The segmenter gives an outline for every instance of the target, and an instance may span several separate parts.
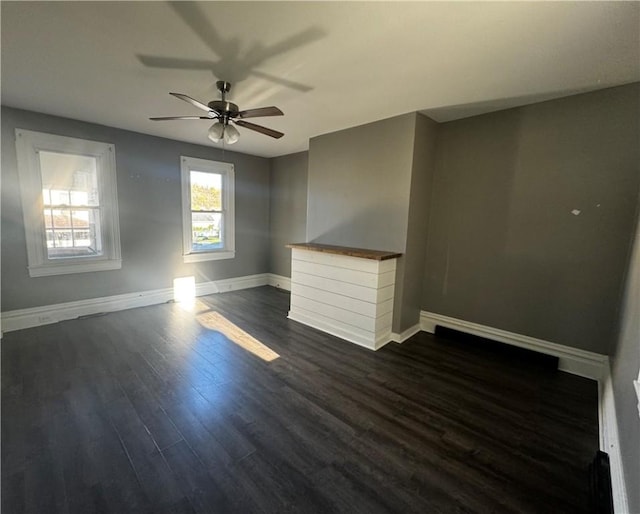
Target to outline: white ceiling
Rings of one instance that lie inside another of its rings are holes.
[[[205,145],[214,145],[206,137],[209,121],[152,121],[149,116],[201,115],[196,108],[167,94],[171,91],[186,94],[204,102],[217,98],[214,81],[221,78],[234,84],[229,98],[244,109],[276,104],[286,116],[250,120],[287,133],[280,141],[241,128],[241,140],[230,149],[260,156],[275,156],[305,150],[311,137],[413,111],[421,111],[441,122],[499,109],[640,80],[640,2],[208,2],[171,4],[162,2],[2,2],[2,104]],[[166,63],[165,58],[185,69],[169,69],[149,65]]]

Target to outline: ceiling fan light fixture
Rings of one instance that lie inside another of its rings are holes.
[[[238,130],[234,126],[229,124],[224,129],[224,133],[223,135],[225,143],[230,145],[235,143],[239,140],[240,134]]]
[[[230,145],[235,143],[239,140],[240,134],[238,130],[233,126],[229,124],[226,125],[219,121],[211,126],[208,132],[208,138],[215,143],[217,143],[224,140],[224,143]]]
[[[212,125],[208,131],[208,138],[215,143],[219,142],[223,139],[225,130],[224,126],[221,122],[217,122]]]

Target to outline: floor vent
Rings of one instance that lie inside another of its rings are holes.
[[[594,459],[589,467],[591,510],[592,514],[614,514],[610,468],[609,457],[607,453],[598,450]]]

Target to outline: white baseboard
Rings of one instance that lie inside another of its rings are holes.
[[[84,316],[158,304],[173,300],[174,296],[173,288],[160,289],[110,296],[17,310],[1,313],[2,332],[7,332],[49,324]],[[200,296],[267,285],[269,280],[267,274],[253,275],[200,283],[196,283],[196,296]]]
[[[470,322],[434,313],[422,311],[420,318],[421,329],[427,332],[434,333],[436,325],[453,329],[478,336],[554,356],[559,357],[559,369],[577,375],[599,381],[603,378],[608,359],[606,355],[600,354],[563,345]]]
[[[391,332],[391,341],[398,343],[403,343],[414,335],[422,330],[421,324],[419,323],[407,329],[400,333]]]
[[[203,296],[211,294],[216,294],[221,292],[216,282],[210,282],[195,283],[195,292],[196,296]],[[172,293],[173,293],[173,289],[169,289]]]
[[[268,276],[268,285],[285,290],[291,291],[291,278],[275,274],[269,273]]]
[[[615,513],[624,514],[629,513],[621,451],[619,443],[619,436],[614,395],[610,373],[610,365],[607,358],[604,374],[598,385],[599,406],[598,411],[600,440],[599,445],[601,451],[606,452],[609,456],[612,487],[612,493]]]
[[[268,285],[268,276],[267,272],[262,274],[257,274],[213,281],[213,284],[217,285],[218,292],[225,292],[235,290],[246,289]]]

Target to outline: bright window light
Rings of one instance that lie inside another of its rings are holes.
[[[194,276],[187,276],[189,277],[174,278],[174,301],[181,304],[184,307],[192,307],[195,303],[195,280]]]

